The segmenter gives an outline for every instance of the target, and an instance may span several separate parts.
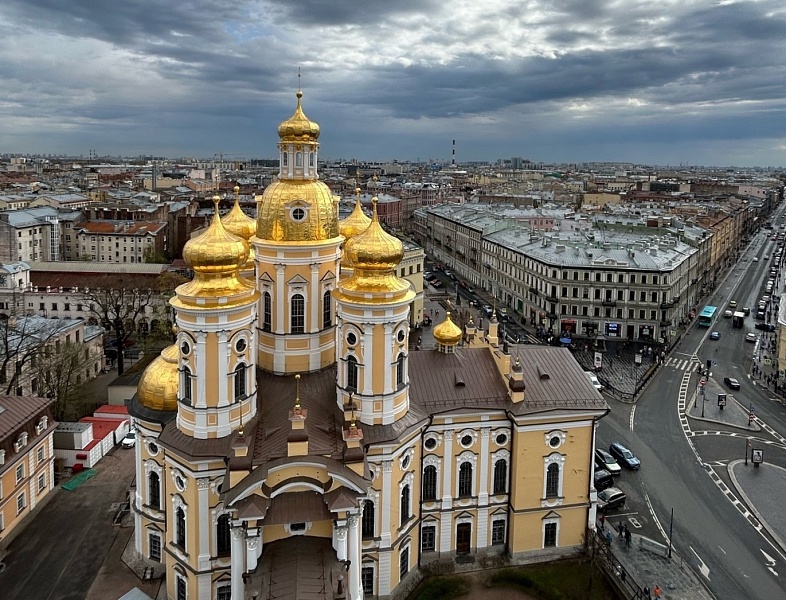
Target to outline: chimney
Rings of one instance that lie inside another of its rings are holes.
[[[523,369],[521,363],[520,355],[517,353],[515,360],[512,363],[510,367],[508,385],[510,392],[510,397],[512,402],[517,403],[523,401],[525,397],[525,385],[523,373]]]

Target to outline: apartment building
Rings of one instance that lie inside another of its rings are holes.
[[[54,469],[53,436],[55,425],[50,408],[55,400],[33,396],[14,396],[0,395],[0,543],[10,535],[14,529],[43,499],[54,487]]]
[[[67,259],[114,263],[136,263],[153,262],[158,257],[163,257],[167,250],[167,222],[133,221],[85,221],[75,228],[73,239],[66,239],[64,243],[64,253]]]
[[[83,218],[80,210],[61,210],[48,206],[5,211],[0,213],[0,262],[14,262],[53,261],[69,259],[62,254],[62,242],[71,238],[73,229]]]

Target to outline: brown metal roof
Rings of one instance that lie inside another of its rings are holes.
[[[285,524],[331,520],[333,516],[328,509],[323,494],[312,491],[290,492],[280,494],[271,500],[270,507],[264,520],[265,525]]]
[[[259,597],[271,600],[329,600],[333,598],[334,583],[332,574],[343,570],[330,543],[330,539],[304,536],[295,536],[266,544],[255,575],[250,575],[247,591],[258,585],[260,589]]]
[[[0,467],[0,474],[9,469],[41,439],[57,426],[51,412],[51,406],[55,400],[34,396],[16,396],[0,395],[0,450],[5,450],[5,462]],[[28,445],[18,453],[13,448],[14,443],[24,431],[28,434]],[[37,435],[34,428],[43,416],[47,416],[48,422],[46,430]]]

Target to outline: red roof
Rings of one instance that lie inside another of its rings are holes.
[[[119,414],[128,415],[128,411],[126,406],[122,405],[102,405],[96,409],[93,416],[98,418],[99,414],[97,413],[104,413]]]
[[[116,430],[119,424],[118,420],[114,419],[103,419],[92,417],[84,417],[78,421],[80,422],[87,423],[92,423],[93,429],[93,435],[94,441],[98,440],[102,440]],[[85,449],[92,447],[89,443]]]

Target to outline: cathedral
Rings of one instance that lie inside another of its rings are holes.
[[[178,288],[170,302],[174,310],[176,338],[144,372],[129,408],[137,426],[136,487],[132,498],[136,551],[166,572],[166,597],[172,600],[325,599],[403,598],[429,570],[444,572],[545,560],[576,554],[595,518],[596,495],[592,483],[595,429],[608,407],[566,348],[531,346],[511,355],[499,338],[494,316],[483,331],[471,321],[462,331],[448,315],[432,329],[437,348],[411,351],[409,315],[415,294],[410,283],[395,273],[404,253],[402,242],[381,228],[375,206],[371,219],[357,206],[347,219],[338,219],[338,199],[317,175],[320,127],[304,115],[299,90],[294,114],[278,126],[280,170],[276,181],[257,197],[256,220],[244,215],[238,204],[222,219],[217,208],[209,226],[185,245],[184,257],[195,277]]]

